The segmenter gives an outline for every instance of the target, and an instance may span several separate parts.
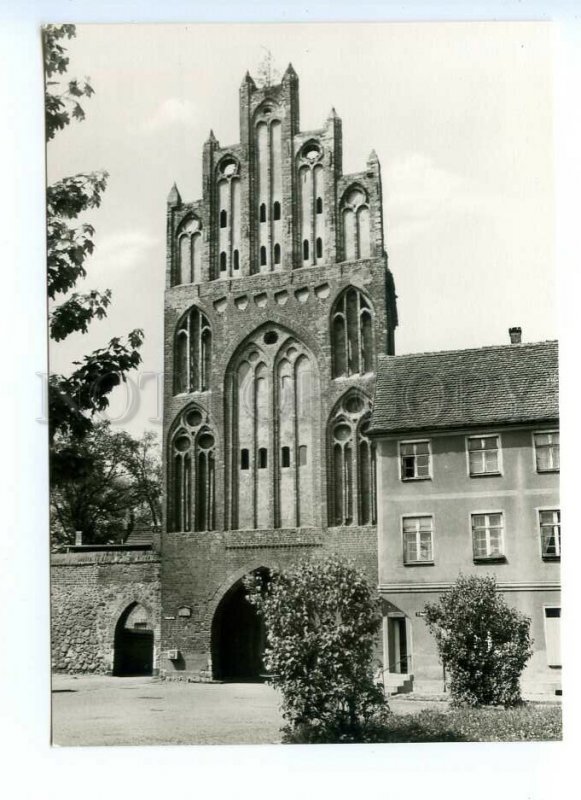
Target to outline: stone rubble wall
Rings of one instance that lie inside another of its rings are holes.
[[[52,668],[53,672],[111,674],[113,666],[115,627],[123,611],[134,602],[140,603],[147,610],[154,633],[154,669],[157,663],[160,627],[160,559],[158,553],[146,552],[75,552],[52,555],[51,560],[51,620]]]

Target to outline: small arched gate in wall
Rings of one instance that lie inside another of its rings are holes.
[[[132,602],[123,611],[119,617],[115,627],[114,640],[113,676],[144,676],[153,674],[154,658],[154,635],[153,624],[150,611],[138,602]]]

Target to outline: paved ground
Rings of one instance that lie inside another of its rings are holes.
[[[101,676],[72,676],[56,675],[53,680],[53,743],[58,746],[86,745],[240,744],[276,743],[280,741],[280,728],[283,723],[279,710],[279,695],[270,687],[260,684],[199,684],[163,681],[155,678],[117,678]],[[425,707],[442,709],[446,704],[391,698],[390,708],[396,713],[416,713]]]
[[[153,678],[118,678],[95,676],[56,676],[53,681],[53,743],[60,746],[75,745],[122,745],[275,743],[280,740],[279,730],[282,723],[277,695],[272,688],[259,684],[195,684],[163,681]]]

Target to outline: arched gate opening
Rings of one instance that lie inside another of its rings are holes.
[[[154,638],[152,625],[147,610],[138,603],[134,602],[126,608],[119,618],[115,630],[113,676],[141,676],[152,675],[153,669]]]
[[[261,682],[264,678],[264,670],[263,657],[266,637],[264,623],[248,599],[247,591],[242,581],[238,581],[226,594],[217,608],[212,624],[212,652],[213,674],[214,679],[230,681]]]

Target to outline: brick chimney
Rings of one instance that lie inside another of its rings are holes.
[[[511,344],[520,344],[522,339],[522,327],[510,327],[509,332]]]

